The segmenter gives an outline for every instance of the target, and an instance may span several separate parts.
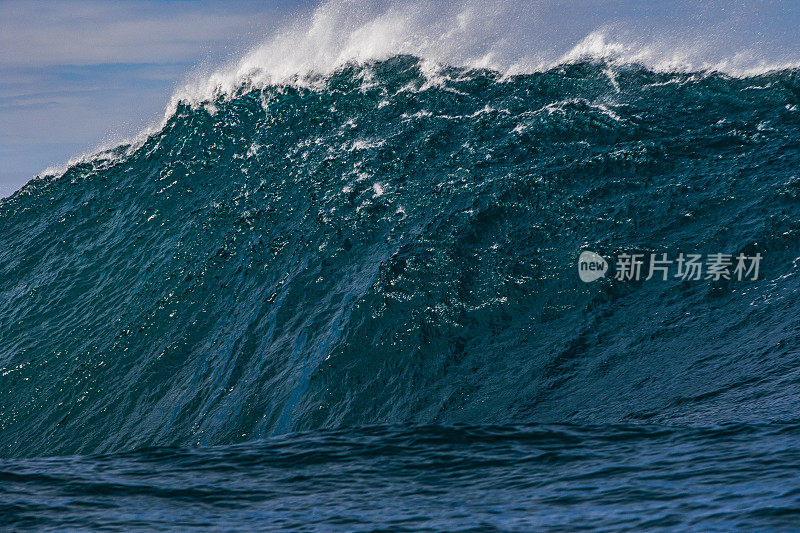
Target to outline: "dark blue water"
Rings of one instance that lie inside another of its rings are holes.
[[[246,87],[206,105],[181,104],[162,129],[137,146],[123,146],[56,176],[34,180],[0,206],[0,523],[17,527],[151,529],[173,526],[241,530],[257,528],[451,530],[792,528],[797,502],[798,315],[800,227],[800,75],[791,69],[740,79],[714,73],[657,73],[640,66],[581,62],[507,79],[489,70],[444,69],[433,82],[413,56],[339,70],[310,88],[291,86]],[[575,261],[586,248],[611,257],[624,252],[762,254],[760,278],[755,280],[579,281]]]
[[[128,530],[179,528],[242,531],[269,529],[365,531],[384,530],[411,531],[572,531],[586,529],[606,531],[685,530],[720,531],[762,529],[795,530],[800,514],[797,503],[800,472],[786,467],[800,460],[798,424],[732,425],[703,428],[675,428],[647,425],[570,426],[566,425],[370,427],[337,431],[318,431],[223,447],[159,448],[109,455],[1,460],[2,525],[20,527]]]

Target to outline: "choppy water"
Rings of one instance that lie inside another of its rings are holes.
[[[198,107],[181,104],[162,129],[143,142],[73,166],[62,175],[33,181],[0,205],[0,493],[1,523],[22,527],[160,528],[166,525],[242,529],[257,527],[503,529],[791,527],[797,516],[798,309],[800,228],[800,76],[792,69],[739,79],[712,73],[657,73],[640,66],[587,61],[509,78],[489,70],[445,68],[433,73],[412,56],[399,57],[344,69],[313,84],[247,88]],[[579,281],[575,260],[585,248],[611,256],[621,252],[762,254],[761,279],[754,281]]]
[[[771,425],[729,425],[710,428],[674,428],[646,425],[556,426],[371,427],[338,431],[316,431],[237,445],[196,448],[159,448],[111,455],[0,460],[0,493],[3,497],[1,526],[122,530],[181,528],[246,531],[262,529],[368,531],[468,531],[683,530],[690,528],[714,531],[796,528],[799,473],[783,466],[798,463],[800,428],[796,423]]]

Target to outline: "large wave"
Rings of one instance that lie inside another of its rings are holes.
[[[338,70],[314,89],[282,85],[249,90],[196,107],[181,103],[162,129],[127,155],[75,164],[59,178],[34,181],[0,205],[0,442],[4,454],[26,455],[121,450],[145,445],[229,443],[295,430],[376,423],[425,422],[635,421],[696,423],[794,418],[796,322],[797,183],[798,79],[794,70],[735,80],[720,74],[658,73],[639,66],[582,61],[511,79],[491,70],[442,68],[433,84],[422,59],[402,56]],[[582,284],[575,274],[575,258],[584,247],[611,254],[623,250],[763,253],[763,280],[749,283],[670,282]]]
[[[573,51],[527,69],[525,51],[503,57],[490,24],[473,10],[424,6],[418,10],[345,11],[349,4],[330,4],[229,69],[177,93],[163,124],[137,141],[75,163],[59,175],[31,182],[0,205],[0,445],[4,456],[116,451],[151,445],[232,443],[289,431],[382,423],[663,422],[691,424],[795,419],[798,212],[797,185],[800,85],[797,70],[785,69],[733,77],[730,72],[659,67],[639,51],[595,33]],[[762,280],[751,282],[581,282],[574,271],[577,254],[587,248],[610,255],[622,251],[763,254]]]

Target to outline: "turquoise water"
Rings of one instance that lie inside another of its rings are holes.
[[[455,529],[693,528],[788,527],[796,516],[798,361],[797,251],[800,246],[800,76],[792,69],[737,79],[714,73],[657,73],[639,66],[577,61],[535,74],[506,77],[490,70],[444,69],[433,81],[414,56],[345,68],[308,86],[241,87],[237,94],[198,106],[179,105],[164,127],[143,142],[70,167],[63,175],[35,180],[0,204],[0,434],[0,523],[18,527],[147,529],[183,524],[212,529],[268,527]],[[622,281],[608,277],[586,285],[577,277],[577,257],[585,248],[611,257],[623,252],[762,254],[760,280]]]

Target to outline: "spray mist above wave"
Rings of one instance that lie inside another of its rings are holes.
[[[800,47],[781,41],[778,27],[773,40],[765,37],[764,26],[748,27],[754,15],[743,10],[731,13],[723,9],[715,12],[713,2],[703,7],[677,5],[666,17],[646,15],[644,24],[623,8],[613,10],[586,2],[577,7],[566,2],[404,2],[380,3],[343,0],[328,2],[276,34],[235,63],[213,73],[201,73],[174,94],[168,112],[180,101],[195,103],[234,93],[243,88],[256,88],[272,84],[301,83],[333,73],[347,64],[384,60],[397,55],[412,55],[428,61],[433,74],[440,65],[492,69],[507,75],[533,73],[580,60],[600,60],[616,63],[638,63],[656,71],[716,71],[735,76],[749,76],[800,64]]]

